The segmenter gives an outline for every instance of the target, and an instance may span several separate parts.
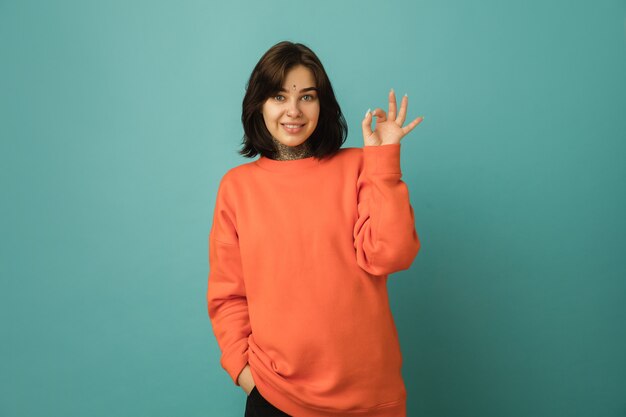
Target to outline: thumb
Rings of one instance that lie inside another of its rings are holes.
[[[363,138],[365,142],[370,136],[371,136],[373,132],[371,128],[372,119],[372,115],[370,109],[368,109],[367,114],[366,112],[364,119],[362,120],[362,124]]]

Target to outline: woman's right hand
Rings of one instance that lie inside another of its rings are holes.
[[[240,373],[238,377],[238,383],[242,388],[245,391],[246,395],[250,395],[251,392],[255,386],[255,384],[250,368],[249,364],[247,364]]]

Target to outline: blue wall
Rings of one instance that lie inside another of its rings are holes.
[[[233,2],[75,1],[0,1],[0,155],[2,195],[0,415],[13,417],[52,416],[204,416],[241,417],[246,397],[219,366],[219,352],[206,311],[207,243],[218,180],[228,168],[248,161],[236,154],[241,140],[240,108],[248,75],[264,51],[283,39],[305,43],[318,53],[328,72],[351,130],[345,146],[362,146],[360,120],[367,109],[385,105],[389,88],[409,95],[409,118],[424,115],[426,120],[402,140],[402,163],[423,247],[411,269],[390,277],[390,296],[402,344],[410,416],[449,417],[625,416],[626,410],[626,229],[625,225],[626,133],[626,4],[622,1],[394,1]]]

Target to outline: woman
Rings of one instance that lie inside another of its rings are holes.
[[[402,360],[397,332],[389,306],[386,284],[388,274],[409,268],[420,247],[406,185],[400,178],[400,140],[424,119],[420,116],[404,127],[408,101],[406,94],[397,113],[395,93],[390,90],[388,114],[381,109],[368,110],[362,122],[364,148],[340,148],[347,136],[347,127],[326,72],[317,56],[305,45],[283,41],[275,45],[265,53],[251,73],[243,103],[244,145],[240,153],[250,158],[260,153],[259,159],[230,169],[220,180],[209,240],[208,312],[221,353],[221,364],[231,378],[247,394],[246,417],[279,416],[312,417],[357,415],[361,417],[396,417],[406,415],[406,392],[401,373]]]

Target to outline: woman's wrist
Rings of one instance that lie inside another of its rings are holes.
[[[243,369],[238,377],[238,383],[247,394],[251,392],[255,385],[255,383],[251,373],[249,363]]]

